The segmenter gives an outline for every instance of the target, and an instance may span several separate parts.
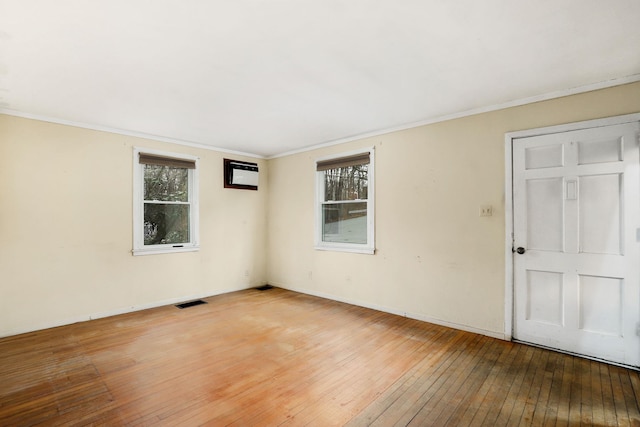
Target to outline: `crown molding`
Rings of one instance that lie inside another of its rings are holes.
[[[342,144],[354,141],[418,127],[466,117],[500,110],[564,97],[632,83],[640,81],[640,74],[634,74],[629,76],[607,80],[591,84],[547,93],[484,107],[467,110],[460,112],[436,117],[378,130],[350,136],[298,149],[285,152],[271,156],[265,157],[268,159],[274,159]]]
[[[9,109],[0,108],[0,114],[36,120],[98,131],[111,133],[169,143],[194,148],[202,149],[241,156],[262,159],[267,158],[261,155],[217,147],[205,144],[171,138],[150,134],[120,129],[111,127],[78,122],[35,114],[27,113],[20,111]]]
[[[273,159],[311,151],[395,132],[475,115],[564,97],[632,83],[640,82],[640,73],[608,80],[520,99],[431,118],[382,129],[371,131],[313,145],[268,156],[216,147],[205,144],[165,137],[156,135],[85,123],[66,120],[42,115],[27,113],[10,109],[0,108],[1,114],[94,130],[170,143],[179,145],[259,159]]]

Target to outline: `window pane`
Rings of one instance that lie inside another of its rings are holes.
[[[144,208],[144,245],[170,244],[189,243],[190,239],[189,220],[189,205],[179,205],[149,204],[145,203]]]
[[[366,200],[368,197],[368,164],[344,167],[326,170],[324,173],[325,201],[359,200],[357,199]]]
[[[322,206],[323,219],[322,228],[322,240],[325,242],[348,243],[367,244],[367,202],[357,203],[326,204]]]
[[[144,165],[144,200],[171,201],[175,201],[188,202],[188,169],[167,166],[151,165]]]

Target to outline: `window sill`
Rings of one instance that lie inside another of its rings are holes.
[[[372,255],[375,254],[375,248],[367,247],[360,247],[347,245],[345,246],[339,245],[341,246],[335,245],[328,246],[320,245],[316,245],[315,248],[316,250],[327,251],[342,252],[353,253],[368,254]]]
[[[190,246],[186,247],[167,247],[155,248],[133,249],[131,253],[135,256],[151,255],[158,254],[178,253],[183,252],[192,252],[199,251],[199,246]]]

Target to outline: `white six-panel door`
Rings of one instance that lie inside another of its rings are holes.
[[[515,339],[627,365],[640,366],[640,339],[638,332],[640,317],[640,186],[638,138],[638,122],[515,139],[512,146],[513,164],[513,233],[514,314],[513,334]]]

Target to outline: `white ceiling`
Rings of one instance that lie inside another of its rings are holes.
[[[582,87],[604,86],[640,79],[640,0],[337,0],[0,0],[0,112],[155,136],[167,139],[268,156],[365,134],[369,134],[548,94],[559,94]]]

